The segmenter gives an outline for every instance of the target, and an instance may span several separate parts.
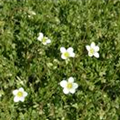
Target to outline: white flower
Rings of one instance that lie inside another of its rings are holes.
[[[97,45],[96,47],[94,42],[92,42],[90,46],[88,45],[86,45],[86,48],[88,52],[88,54],[90,57],[95,56],[97,58],[99,58],[99,52],[98,54],[99,48]]]
[[[43,45],[47,45],[47,44],[51,43],[51,40],[47,38],[49,37],[44,37],[43,33],[39,33],[39,35],[37,39],[39,40],[37,41],[41,41]]]
[[[29,11],[29,14],[31,15],[35,15],[37,14],[33,11]]]
[[[36,15],[37,14],[33,11],[29,10],[28,13],[29,15],[28,16],[29,18]]]
[[[13,91],[13,95],[16,96],[14,98],[14,102],[17,102],[22,101],[22,103],[27,95],[28,95],[27,92],[25,92],[23,88],[18,88],[20,89],[17,89]]]
[[[70,93],[74,94],[77,88],[78,88],[78,84],[76,83],[74,83],[74,79],[75,78],[71,77],[67,80],[69,81],[63,80],[60,82],[60,86],[63,87],[63,92],[66,94]]]
[[[64,59],[68,59],[70,57],[75,57],[75,52],[74,54],[73,49],[74,48],[70,47],[67,49],[66,50],[63,46],[62,48],[61,46],[60,51],[62,53],[61,58]]]

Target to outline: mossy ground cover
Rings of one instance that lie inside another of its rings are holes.
[[[120,120],[120,1],[118,0],[53,0],[0,0],[0,97],[0,120]],[[63,89],[60,85],[60,83],[63,79],[67,80],[70,76],[74,77],[75,81],[79,86],[74,94],[64,94]],[[62,60],[60,50],[61,46],[67,48],[72,47],[75,53],[75,57],[68,60],[70,61]],[[28,94],[23,102],[14,102],[13,90],[21,88],[22,86]],[[88,56],[88,53],[85,46],[90,44],[94,42],[100,47],[99,53],[100,57],[98,58]],[[41,32],[51,40],[50,45],[43,45],[37,38],[40,32]]]

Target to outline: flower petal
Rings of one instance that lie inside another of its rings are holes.
[[[88,51],[90,50],[90,46],[88,45],[86,45],[87,52]]]
[[[78,88],[78,84],[77,83],[73,83],[73,88],[76,89]]]
[[[95,43],[93,41],[91,44],[92,49],[93,48],[95,47]]]
[[[67,50],[68,53],[73,53],[73,48],[71,47],[70,46]]]
[[[70,53],[70,57],[75,57],[75,53]]]
[[[42,41],[43,37],[43,33],[39,33],[39,35],[37,39],[40,41]]]
[[[69,90],[70,92],[70,93],[74,94],[75,93],[75,89],[73,88]]]
[[[72,77],[71,76],[68,80],[68,82],[73,83],[74,82],[74,78]]]
[[[40,36],[36,39],[39,41],[42,41],[42,38]]]
[[[46,43],[51,43],[51,40],[49,39],[47,39]]]
[[[19,99],[16,95],[14,98],[14,102],[18,102],[19,100]]]
[[[43,45],[47,45],[47,42],[42,42]]]
[[[19,91],[24,92],[24,89],[21,87],[20,89],[19,87]]]
[[[67,81],[66,80],[62,80],[60,83],[60,86],[64,88],[66,87],[67,83]]]
[[[66,88],[63,89],[64,94],[68,94],[69,92],[70,91]]]
[[[19,98],[19,102],[20,101],[24,102],[25,98],[24,97],[20,97],[22,98]]]
[[[67,59],[69,57],[65,57],[63,53],[61,56],[62,59]]]
[[[70,55],[70,57],[75,57],[75,53],[73,52],[73,48],[71,47],[70,46],[67,50],[67,51]]]
[[[92,57],[94,55],[90,53],[92,52],[88,52],[88,56]]]
[[[96,47],[94,48],[97,53],[99,51],[99,47],[98,46],[94,46]]]
[[[44,34],[40,32],[39,35],[39,37],[43,38],[44,35],[42,35]]]
[[[17,95],[18,91],[19,90],[14,90],[13,93],[13,95]]]
[[[63,47],[60,48],[61,53],[65,53],[66,51],[67,50]]]
[[[26,92],[24,92],[23,95],[25,97],[29,94]]]
[[[94,56],[97,58],[99,58],[99,53],[95,52],[97,53],[94,53]]]

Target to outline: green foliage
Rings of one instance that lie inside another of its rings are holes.
[[[71,0],[25,0],[21,1],[17,0],[0,0],[0,96],[0,120],[119,120],[120,118],[120,46],[120,0]],[[65,95],[59,83],[64,79],[68,79],[71,75],[74,77],[79,86],[75,94]],[[29,95],[25,98],[25,102],[14,103],[12,91],[22,86]],[[60,47],[65,46],[66,48],[73,47],[76,55],[75,59],[71,57],[69,62],[65,62],[65,60],[61,59]],[[100,48],[100,58],[89,57],[85,47],[94,41]],[[44,46],[37,39],[39,32],[43,33],[50,38],[52,42],[50,45]],[[34,11],[37,15],[32,15],[30,11]]]

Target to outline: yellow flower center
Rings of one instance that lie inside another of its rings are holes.
[[[22,97],[23,96],[23,92],[19,91],[17,94],[18,97]]]
[[[69,53],[67,52],[65,52],[64,55],[65,57],[69,57]]]
[[[92,54],[94,54],[94,49],[92,47],[90,50],[91,55]]]
[[[43,37],[42,42],[45,43],[47,39],[45,38],[47,37]]]
[[[67,88],[70,89],[72,88],[72,83],[67,83]]]

